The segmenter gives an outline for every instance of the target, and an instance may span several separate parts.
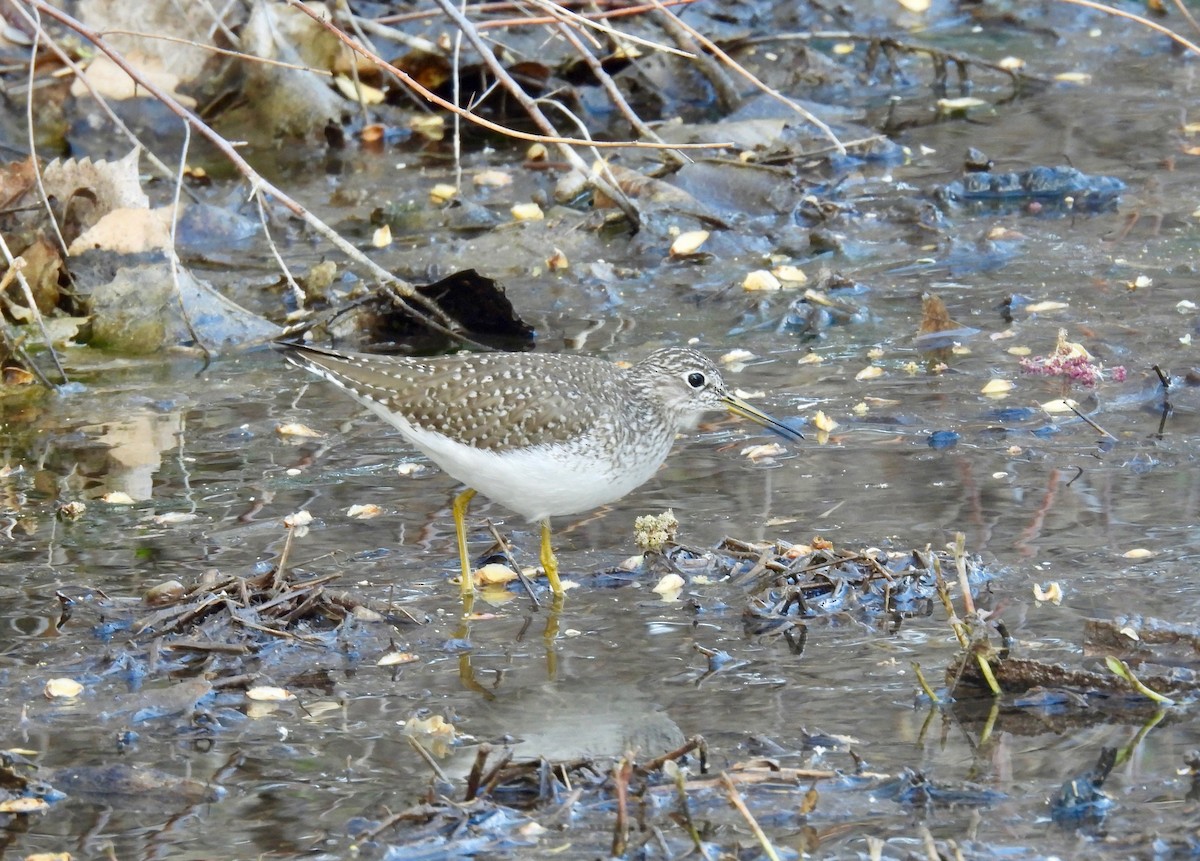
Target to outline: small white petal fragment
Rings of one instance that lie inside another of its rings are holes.
[[[1189,300],[1185,299],[1179,302],[1175,305],[1175,309],[1178,313],[1186,315],[1196,311],[1197,307],[1197,304]]]
[[[1150,558],[1158,555],[1154,551],[1144,548],[1134,548],[1122,554],[1124,558],[1136,560]]]
[[[1063,597],[1063,593],[1059,582],[1051,582],[1044,588],[1039,584],[1034,584],[1033,588],[1035,600],[1041,603],[1051,603],[1055,605],[1060,605]]]
[[[864,381],[876,379],[884,375],[884,369],[876,365],[870,365],[859,371],[855,376],[856,381]]]
[[[1119,630],[1120,634],[1136,642],[1140,640],[1140,636],[1136,629],[1126,626]]]
[[[664,576],[654,587],[652,591],[660,596],[666,601],[673,601],[677,599],[682,592],[685,582],[681,576],[673,572]]]
[[[931,4],[931,0],[897,0],[900,6],[910,12],[920,14],[927,12]]]
[[[84,689],[82,684],[70,678],[55,678],[50,680],[45,684],[43,694],[50,699],[73,699],[79,696]]]
[[[549,157],[548,149],[544,144],[538,143],[533,143],[527,150],[525,156],[527,160],[533,162],[544,161]]]
[[[530,203],[517,204],[510,208],[510,212],[515,221],[539,221],[544,220],[545,216],[544,212],[538,204],[530,202]]]
[[[255,702],[283,702],[295,699],[295,695],[286,689],[281,687],[271,686],[257,686],[249,688],[246,692],[246,698]]]
[[[782,290],[782,283],[774,274],[766,270],[755,270],[747,274],[742,284],[743,289],[748,292],[770,292]]]
[[[813,418],[813,424],[816,429],[823,432],[830,432],[839,426],[837,422],[819,409]]]
[[[1015,384],[1011,381],[997,378],[992,378],[981,390],[981,394],[991,397],[1001,396],[1007,393],[1013,389]]]
[[[412,462],[406,462],[398,465],[396,471],[398,475],[406,477],[416,475],[424,472],[426,468],[423,464]]]
[[[1092,81],[1092,75],[1082,72],[1064,72],[1055,75],[1053,79],[1060,82],[1081,85],[1089,85]]]
[[[113,505],[131,505],[135,503],[133,499],[129,494],[122,491],[114,491],[103,495],[100,501]]]
[[[824,362],[824,358],[820,355],[816,353],[809,353],[797,361],[798,365],[819,364]]]
[[[1013,346],[1015,347],[1008,348],[1006,352],[1011,355],[1022,357],[1031,355],[1032,349],[1027,346]]]
[[[730,367],[741,366],[747,361],[755,358],[755,354],[749,350],[741,349],[734,349],[721,356],[719,361],[724,365]]]
[[[873,361],[880,359],[884,356],[884,352],[882,348],[874,347],[867,351],[867,357]]]
[[[441,183],[434,186],[430,191],[430,198],[433,203],[440,205],[448,202],[457,196],[458,190],[453,184]]]
[[[669,253],[671,257],[686,257],[696,254],[710,236],[710,232],[706,230],[695,230],[681,233],[672,243]]]
[[[1046,412],[1050,414],[1059,414],[1073,412],[1072,408],[1077,406],[1076,401],[1069,399],[1055,399],[1041,404],[1041,408]]]
[[[568,258],[561,249],[555,248],[553,253],[546,261],[546,266],[549,271],[554,272],[560,272],[568,270],[570,265]]]
[[[376,666],[396,666],[403,665],[415,662],[419,660],[416,654],[408,652],[390,651],[382,656],[377,662]]]
[[[282,423],[275,428],[277,435],[285,437],[316,438],[324,438],[323,434],[301,423]]]
[[[346,516],[353,519],[371,519],[379,516],[383,513],[383,509],[377,504],[356,504],[347,509]]]
[[[1012,56],[1007,56],[1000,59],[997,64],[999,67],[1008,71],[1018,71],[1024,68],[1026,64],[1025,60],[1021,58]]]
[[[774,458],[785,454],[787,450],[780,443],[770,443],[750,446],[742,450],[741,454],[756,462],[762,460]]]

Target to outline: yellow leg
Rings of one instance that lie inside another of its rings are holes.
[[[540,559],[555,599],[561,599],[564,594],[558,574],[558,564],[551,545],[551,531],[549,519],[541,521],[541,552]]]
[[[460,558],[461,570],[460,588],[464,605],[464,613],[469,612],[468,602],[473,603],[474,595],[474,587],[466,540],[465,521],[465,516],[471,501],[477,492],[471,488],[467,488],[456,496],[452,504],[452,512],[456,530],[457,544]]]

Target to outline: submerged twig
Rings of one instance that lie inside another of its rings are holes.
[[[725,789],[730,802],[744,818],[762,848],[764,853],[770,861],[780,861],[780,857],[767,836],[745,803],[732,780],[723,772],[721,776],[721,782]]]

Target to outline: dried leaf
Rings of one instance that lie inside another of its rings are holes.
[[[371,242],[373,247],[380,248],[388,247],[392,244],[393,240],[390,224],[385,223],[377,228],[373,233]]]
[[[416,654],[408,652],[390,651],[382,656],[376,663],[377,666],[398,666],[415,662],[420,659]]]
[[[766,270],[755,270],[746,275],[742,284],[743,289],[748,292],[767,292],[778,291],[782,289],[782,283],[774,274]]]
[[[368,106],[382,104],[386,98],[383,91],[375,87],[367,85],[360,80],[356,83],[349,75],[338,74],[334,78],[334,83],[339,92],[347,99]]]
[[[510,212],[515,221],[539,221],[544,220],[545,216],[544,212],[538,204],[530,202],[531,203],[517,204],[511,207]]]
[[[290,701],[295,699],[295,695],[289,691],[281,687],[271,686],[256,686],[249,688],[246,692],[246,698],[255,702],[281,702]]]
[[[825,432],[830,432],[838,427],[838,422],[825,414],[822,410],[818,410],[813,419],[813,425],[817,430]]]
[[[443,204],[455,198],[458,194],[458,190],[456,186],[446,183],[439,183],[430,190],[430,197],[432,202],[439,205]]]
[[[660,596],[666,601],[675,601],[680,595],[686,582],[681,576],[673,572],[667,574],[661,578],[659,582],[653,587],[652,591]]]
[[[669,252],[671,257],[685,257],[693,255],[700,249],[710,236],[710,232],[706,230],[695,230],[681,233],[673,241]]]
[[[483,587],[506,584],[517,579],[519,575],[509,567],[499,563],[489,563],[473,571],[473,579],[477,587]]]
[[[1134,548],[1122,554],[1124,558],[1131,559],[1144,559],[1153,557],[1157,555],[1157,553],[1151,550],[1144,548]]]
[[[512,184],[513,180],[511,173],[493,169],[479,171],[473,177],[472,181],[477,186],[495,188],[508,186]]]
[[[1015,384],[1011,381],[997,378],[992,378],[981,390],[981,394],[992,397],[1006,394],[1013,389]]]
[[[46,681],[43,692],[48,699],[73,699],[77,697],[83,692],[84,688],[82,684],[70,678],[56,678]]]
[[[761,444],[747,447],[742,450],[741,454],[756,462],[761,460],[768,459],[780,456],[786,453],[787,449],[778,443],[773,443]]]
[[[283,423],[276,426],[276,433],[280,436],[286,437],[290,436],[304,438],[323,438],[325,434],[312,429],[306,425],[292,422],[294,423]]]
[[[379,505],[373,504],[354,504],[346,511],[346,516],[353,519],[372,519],[378,517],[383,513],[383,509]]]

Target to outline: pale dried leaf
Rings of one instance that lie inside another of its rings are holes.
[[[981,390],[981,394],[988,396],[997,396],[1005,394],[1012,390],[1015,384],[1011,381],[997,378],[992,378]]]
[[[545,216],[544,212],[538,204],[530,202],[530,203],[517,204],[511,207],[510,212],[515,221],[539,221],[544,220]]]
[[[48,680],[45,684],[43,694],[50,699],[73,699],[77,697],[83,692],[84,688],[82,684],[70,678],[61,677]]]
[[[171,244],[172,207],[161,207],[153,210],[145,209],[123,208],[114,210],[104,215],[91,227],[75,239],[68,248],[71,255],[79,255],[86,251],[99,250],[127,254],[138,254],[169,249]]]
[[[420,659],[416,654],[408,652],[390,651],[382,656],[377,662],[376,666],[398,666],[415,662]]]
[[[149,199],[142,188],[139,175],[139,150],[135,148],[119,160],[92,160],[88,158],[51,161],[43,170],[43,183],[49,196],[65,201],[83,191],[94,201],[98,215],[118,209],[149,209]]]
[[[748,292],[771,292],[781,290],[783,286],[779,278],[769,271],[765,270],[754,270],[746,275],[742,284],[743,289]]]
[[[338,74],[334,78],[334,83],[339,92],[347,99],[367,106],[382,104],[386,98],[383,91],[375,87],[367,85],[360,80],[356,83],[349,75]]]
[[[710,236],[710,232],[706,230],[695,230],[681,233],[672,243],[669,254],[673,257],[683,257],[694,255],[704,244]]]
[[[277,425],[275,429],[277,434],[285,437],[316,438],[322,438],[326,435],[301,423],[290,422]]]
[[[1145,548],[1136,548],[1125,552],[1122,557],[1129,559],[1144,559],[1153,557],[1157,555],[1156,552]]]
[[[383,509],[378,504],[356,504],[347,509],[346,516],[353,519],[372,519],[378,517],[383,513]]]
[[[686,582],[681,576],[673,572],[667,574],[661,578],[659,582],[653,587],[652,591],[660,596],[667,601],[675,601],[680,595]]]
[[[472,181],[477,186],[495,188],[508,186],[512,184],[513,180],[511,173],[494,169],[489,169],[478,172],[474,175]]]
[[[246,692],[246,698],[255,702],[281,702],[290,701],[295,699],[295,695],[286,689],[281,687],[273,686],[256,686],[249,688]]]
[[[96,56],[83,72],[83,76],[91,86],[90,91],[83,81],[75,80],[71,87],[71,94],[77,98],[89,97],[92,89],[109,100],[117,101],[150,96],[146,89],[137,85],[125,71],[106,55],[97,52]],[[138,73],[142,78],[170,94],[185,107],[192,108],[197,104],[193,97],[177,92],[181,79],[178,74],[168,68],[160,58],[147,55],[135,49],[124,54],[124,58]]]

